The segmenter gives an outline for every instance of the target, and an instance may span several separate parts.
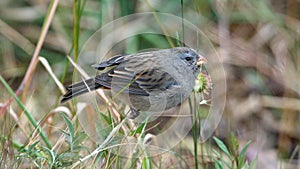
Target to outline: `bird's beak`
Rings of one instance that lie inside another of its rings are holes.
[[[201,55],[200,54],[196,64],[197,66],[201,66],[207,63],[207,59]]]

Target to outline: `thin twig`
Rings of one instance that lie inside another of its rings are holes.
[[[38,62],[38,56],[42,47],[44,41],[50,25],[57,7],[58,5],[59,0],[54,0],[50,5],[49,9],[50,9],[46,19],[44,24],[42,30],[39,40],[36,47],[32,58],[29,66],[26,72],[25,76],[22,81],[15,93],[17,96],[24,90],[22,98],[23,98],[26,96],[28,89],[30,85],[29,85]],[[13,97],[11,97],[5,104],[0,111],[0,114],[1,116],[13,100]]]

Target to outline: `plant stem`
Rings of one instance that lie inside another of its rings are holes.
[[[47,137],[38,125],[37,123],[31,115],[27,110],[20,100],[13,91],[1,75],[0,76],[0,80],[4,86],[12,96],[15,100],[26,116],[31,123],[37,130],[43,140],[49,149],[52,149],[52,146],[50,142]]]

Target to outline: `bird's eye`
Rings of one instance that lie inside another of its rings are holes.
[[[192,59],[192,57],[186,57],[186,59],[185,57],[186,61],[191,61]]]

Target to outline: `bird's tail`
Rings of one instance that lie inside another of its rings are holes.
[[[90,91],[95,90],[101,87],[101,85],[94,82],[96,81],[92,78],[90,79],[73,84],[67,87],[66,88],[67,92],[63,97],[61,101],[61,103],[63,103],[79,95],[86,93]]]

